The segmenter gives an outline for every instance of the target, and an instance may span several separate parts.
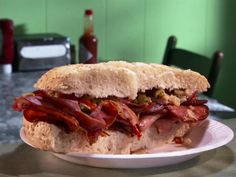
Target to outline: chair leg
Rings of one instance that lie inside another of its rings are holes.
[[[224,57],[224,56],[223,52],[219,51],[217,51],[213,54],[212,61],[213,59],[212,63],[208,77],[208,80],[211,86],[211,88],[207,91],[206,96],[207,94],[210,98],[213,94],[213,90],[214,90],[217,79],[220,69],[221,64]]]
[[[169,37],[167,43],[167,44],[164,55],[163,62],[161,62],[165,65],[170,65],[171,61],[170,63],[170,54],[171,50],[175,48],[177,43],[177,39],[176,37],[172,35],[172,36]]]

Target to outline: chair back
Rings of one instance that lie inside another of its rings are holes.
[[[200,54],[183,49],[177,48],[176,49],[177,39],[175,36],[170,36],[172,37],[169,37],[164,55],[163,62],[163,64],[171,66],[176,66],[183,69],[190,69],[194,71],[196,71],[205,76],[208,80],[211,86],[205,94],[211,98],[214,90],[218,75],[220,71],[220,66],[222,62],[222,60],[224,56],[222,52],[221,51],[217,51],[213,54],[212,58],[209,58]]]

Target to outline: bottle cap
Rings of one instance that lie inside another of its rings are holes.
[[[93,16],[93,10],[89,9],[85,10],[85,15],[91,16],[92,14]]]
[[[10,64],[2,64],[4,65],[0,65],[0,72],[4,74],[11,74],[12,72],[12,65]]]

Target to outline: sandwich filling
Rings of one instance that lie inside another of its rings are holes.
[[[173,125],[181,122],[196,123],[207,118],[209,111],[208,107],[204,104],[208,101],[204,100],[198,100],[196,92],[190,94],[185,90],[178,89],[172,91],[160,89],[152,89],[145,92],[140,92],[135,100],[131,100],[127,98],[110,97],[106,98],[94,98],[87,96],[78,97],[73,94],[65,94],[57,92],[47,92],[40,90],[38,90],[15,99],[13,106],[14,110],[23,112],[25,119],[30,122],[35,122],[42,121],[59,126],[68,133],[80,130],[84,131],[90,144],[94,143],[99,136],[109,136],[107,130],[119,131],[130,136],[137,136],[139,139],[142,135],[142,132],[154,125],[156,127],[157,133],[167,133],[171,130]],[[176,141],[178,144],[180,141],[179,137],[175,137]]]

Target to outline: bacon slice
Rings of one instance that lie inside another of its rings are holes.
[[[184,105],[189,106],[187,105],[197,106],[202,105],[207,103],[207,100],[200,100],[194,99],[192,100],[187,100],[187,101],[182,103],[181,105]]]
[[[132,131],[140,138],[141,137],[141,133],[137,126],[138,126],[139,120],[136,114],[126,105],[120,102],[110,100],[110,101],[113,106],[117,111],[118,115],[117,120],[118,122],[126,124],[126,125],[131,127]]]
[[[28,121],[33,122],[42,120],[48,122],[64,122],[67,126],[68,129],[69,127],[69,131],[75,131],[79,126],[79,122],[72,116],[66,114],[56,109],[51,105],[50,104],[44,105],[43,104],[40,96],[28,96],[26,97],[21,97],[16,99],[15,102],[14,106],[15,110],[21,111],[23,110],[24,111],[24,115],[25,117]]]
[[[102,117],[105,121],[107,125],[107,128],[112,125],[115,121],[117,117],[117,113],[118,114],[116,109],[109,100],[105,100],[101,103],[101,106],[100,115],[102,112],[103,116],[104,117]],[[99,114],[99,113],[100,112],[96,113]]]
[[[42,99],[44,102],[44,104],[49,103],[55,106],[56,106],[57,109],[61,109],[62,111],[72,115],[74,115],[74,112],[80,112],[81,110],[79,106],[78,101],[71,100],[60,98],[58,98],[46,96],[47,97],[43,97]]]
[[[143,131],[147,129],[158,119],[162,116],[161,114],[158,114],[154,115],[148,115],[141,117],[141,122],[140,120],[139,127],[142,132]]]
[[[64,129],[65,128],[66,131],[76,131],[79,127],[79,123],[74,117],[60,113],[51,110],[47,110],[47,113],[43,111],[35,109],[25,109],[23,112],[25,118],[30,122],[44,121],[50,123],[58,125],[57,124],[63,125]]]
[[[77,97],[73,94],[68,94],[58,93],[58,97],[61,98],[63,98],[69,100],[74,100],[78,102],[79,103],[81,103],[85,105],[91,109],[91,110],[95,110],[97,108],[97,104],[91,101],[89,98],[85,97],[81,97],[79,98]]]
[[[63,98],[58,98],[46,96],[46,97],[43,98],[44,102],[50,103],[54,105],[58,109],[59,109],[68,114],[72,115],[77,119],[80,124],[81,127],[87,130],[92,131],[97,131],[102,129],[106,127],[106,122],[102,119],[96,119],[82,112],[79,106],[78,101],[65,99]],[[47,111],[46,109],[45,111]]]
[[[147,110],[141,113],[143,115],[153,115],[163,113],[165,112],[165,108],[164,110],[165,106],[163,105],[161,105],[157,103],[154,103],[150,104],[148,108],[146,109]]]
[[[188,105],[197,106],[202,105],[207,103],[207,100],[198,100],[197,97],[197,92],[194,92],[186,101],[181,104],[182,105],[190,106]]]
[[[197,122],[195,121],[206,119],[209,114],[209,110],[207,106],[206,105],[194,106],[180,106],[168,105],[167,108],[170,114],[177,119],[183,122]]]
[[[114,100],[114,101],[122,103],[128,106],[134,113],[138,114],[143,112],[149,109],[150,105],[147,103],[143,103],[137,104],[139,103],[135,103],[131,100],[122,98],[114,98],[113,96],[112,100]]]
[[[165,134],[171,131],[173,127],[174,123],[174,120],[170,118],[166,119],[168,118],[160,118],[162,119],[158,119],[155,123],[156,128],[158,133],[163,134]]]
[[[106,125],[105,121],[92,118],[92,117],[87,115],[81,111],[80,110],[78,106],[73,100],[69,100],[53,98],[46,97],[45,100],[43,97],[37,96],[25,96],[27,97],[22,97],[18,98],[15,105],[14,104],[15,109],[20,111],[23,109],[27,109],[40,110],[40,111],[48,114],[47,119],[49,119],[49,117],[53,120],[54,118],[61,121],[65,122],[66,124],[73,120],[74,122],[81,123],[81,127],[87,130],[96,131],[96,130],[104,128]],[[32,122],[34,118],[33,116],[31,117],[27,117],[27,116],[32,114],[26,114],[26,119]],[[46,122],[54,122],[49,120]],[[37,116],[35,118],[38,122]]]

